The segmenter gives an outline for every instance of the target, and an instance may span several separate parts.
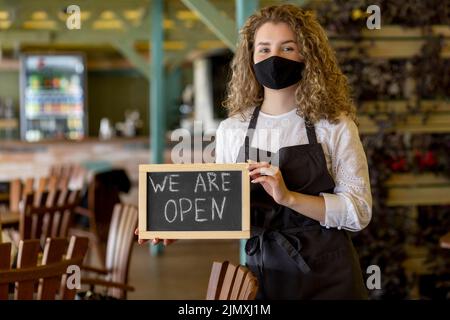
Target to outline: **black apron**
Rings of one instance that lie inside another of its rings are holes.
[[[259,290],[256,299],[366,299],[367,295],[358,258],[348,232],[342,229],[321,227],[320,223],[289,208],[276,203],[260,184],[251,184],[251,238],[246,242],[247,266],[259,279]],[[250,147],[260,108],[256,106],[249,124],[244,144],[239,151],[237,162],[245,162],[249,159],[260,162],[278,156],[278,165],[288,190],[310,195],[319,195],[320,192],[333,193],[335,184],[327,169],[325,156],[321,144],[317,142],[314,126],[306,125],[309,144],[282,147],[275,153]]]

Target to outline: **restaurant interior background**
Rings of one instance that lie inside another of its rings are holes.
[[[352,236],[365,273],[367,266],[378,265],[381,271],[381,289],[369,291],[371,299],[450,299],[450,293],[450,26],[450,1],[352,0],[348,1],[204,0],[101,0],[52,1],[0,0],[0,218],[3,241],[14,241],[21,236],[17,210],[24,210],[13,198],[45,187],[40,177],[82,175],[80,206],[91,214],[76,214],[77,229],[83,228],[97,240],[88,253],[91,264],[103,267],[112,261],[102,263],[111,223],[112,207],[120,201],[137,205],[137,164],[170,162],[171,133],[178,128],[194,131],[194,121],[203,121],[205,137],[213,136],[219,121],[227,115],[221,106],[237,36],[237,29],[255,8],[273,4],[290,3],[314,10],[327,32],[341,67],[351,83],[358,112],[359,130],[369,162],[373,204],[373,220],[367,228]],[[135,287],[126,297],[121,290],[98,291],[91,298],[106,298],[105,293],[119,298],[140,299],[204,299],[212,262],[219,259],[239,263],[239,242],[234,240],[184,240],[165,248],[137,244],[135,239],[129,261],[126,253],[121,256],[121,277],[105,276]],[[381,7],[381,30],[368,30],[366,7],[375,3]],[[81,28],[69,29],[67,6],[77,4],[81,10]]]

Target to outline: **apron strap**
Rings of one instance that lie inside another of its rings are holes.
[[[248,126],[247,131],[245,137],[245,158],[244,160],[246,163],[249,158],[249,155],[250,141],[252,141],[257,121],[260,108],[258,105],[254,110]]]
[[[309,144],[316,144],[317,142],[317,138],[316,136],[314,124],[310,122],[308,117],[305,117],[305,126],[307,133]]]

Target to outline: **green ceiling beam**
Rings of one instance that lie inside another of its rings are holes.
[[[112,40],[110,42],[117,50],[121,52],[124,57],[128,59],[139,72],[150,82],[150,77],[152,73],[151,63],[145,59],[142,55],[138,53],[134,45],[136,40],[143,39],[149,40],[151,31],[149,29],[151,25],[150,15],[147,7],[144,15],[142,18],[141,25],[135,28],[130,27],[129,24],[126,25],[128,30],[127,29],[126,35],[118,39],[117,36]]]
[[[141,55],[138,53],[134,47],[134,42],[124,39],[119,39],[117,40],[113,40],[111,44],[129,61],[130,61],[135,68],[143,75],[148,79],[150,79],[151,70],[149,62]]]
[[[180,51],[171,53],[169,57],[166,62],[168,66],[168,70],[171,71],[179,67],[185,62],[187,57],[191,51],[196,49],[197,43],[193,41],[190,41],[186,48]]]
[[[258,9],[259,5],[259,0],[236,0],[236,15],[237,29],[239,30],[244,24],[248,17],[252,14]]]
[[[234,51],[236,50],[237,37],[236,26],[236,22],[222,14],[218,9],[207,0],[180,0],[183,4],[198,15],[201,20],[219,39],[225,43],[227,47]]]
[[[63,29],[62,31],[42,30],[12,30],[10,29],[0,32],[0,39],[5,43],[17,43],[17,42],[25,44],[38,42],[42,44],[76,44],[80,43],[89,45],[90,44],[95,44],[110,43],[117,39],[124,38],[131,41],[148,40],[150,33],[149,31],[145,32],[140,28],[125,30],[93,30],[85,28],[80,30],[71,30]]]
[[[0,42],[4,45],[13,45],[17,43],[34,43],[32,44],[39,43],[47,43],[51,41],[52,37],[51,32],[47,31],[36,31],[14,30],[9,30],[6,32],[0,32]]]
[[[166,59],[165,61],[169,68],[169,72],[173,70],[180,66],[184,62],[191,51],[197,49],[198,44],[200,41],[217,40],[213,34],[209,34],[205,37],[203,30],[197,25],[195,27],[188,30],[182,26],[179,20],[174,20],[174,28],[177,32],[169,33],[165,40],[174,41],[182,41],[187,42],[186,47],[182,50],[177,51],[169,52],[165,54]],[[176,37],[171,37],[170,34],[176,34]],[[204,25],[200,27],[204,29]]]

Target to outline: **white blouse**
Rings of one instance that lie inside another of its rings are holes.
[[[337,124],[333,124],[323,119],[315,124],[315,130],[317,138],[323,149],[325,156],[328,170],[335,182],[334,193],[319,193],[324,197],[326,210],[325,220],[321,225],[327,227],[343,228],[352,231],[358,231],[366,227],[371,220],[372,212],[372,200],[367,159],[359,135],[358,128],[352,119],[342,113]],[[260,111],[253,138],[250,143],[252,147],[275,152],[282,147],[308,143],[304,119],[296,114],[296,108],[286,113],[278,115],[270,115]],[[216,163],[235,163],[238,156],[239,149],[243,143],[253,108],[251,108],[246,116],[244,121],[240,115],[227,118],[221,122],[216,132]]]

